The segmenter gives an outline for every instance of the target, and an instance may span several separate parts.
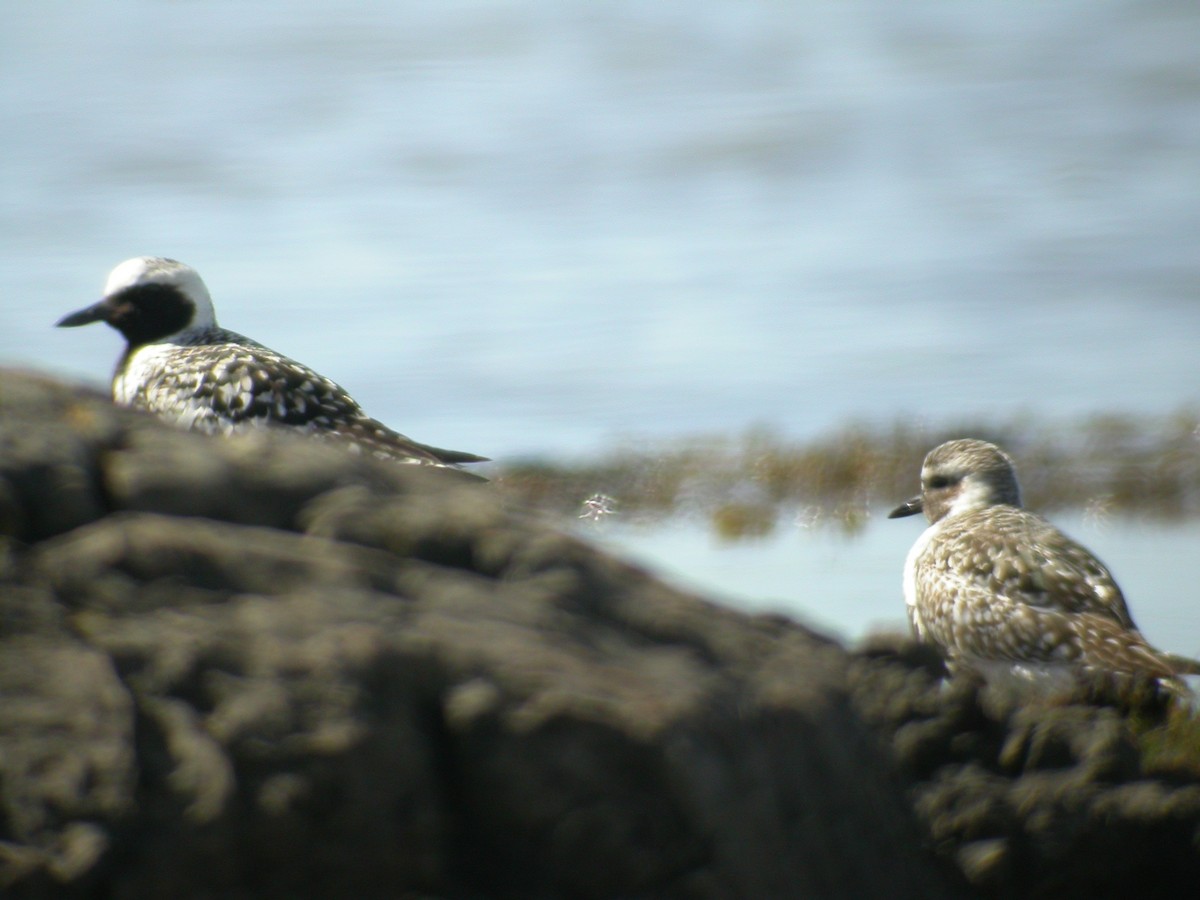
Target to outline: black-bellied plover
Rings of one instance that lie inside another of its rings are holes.
[[[903,591],[910,621],[917,638],[941,647],[952,666],[963,665],[989,677],[1007,673],[1026,677],[1067,676],[1086,671],[1149,677],[1174,690],[1179,688],[1178,676],[1200,673],[1200,663],[1155,650],[1136,628],[1121,591],[1107,568],[1088,550],[1041,517],[1020,507],[1019,488],[1012,461],[998,446],[980,440],[966,439],[945,442],[926,455],[921,472],[921,493],[889,513],[891,519],[923,512],[930,524],[910,550],[904,566]]]
[[[401,462],[446,467],[486,460],[476,455],[419,444],[365,414],[358,403],[338,384],[307,367],[244,336],[218,327],[210,294],[197,272],[183,263],[166,258],[140,257],[124,261],[110,272],[101,301],[61,319],[56,325],[69,328],[103,320],[123,335],[128,343],[113,375],[112,392],[116,403],[147,411],[184,428],[227,435],[262,425],[284,426],[345,443],[350,449]]]

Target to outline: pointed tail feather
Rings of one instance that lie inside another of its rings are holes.
[[[1200,661],[1172,653],[1163,652],[1161,655],[1172,668],[1176,676],[1191,675],[1200,675]]]

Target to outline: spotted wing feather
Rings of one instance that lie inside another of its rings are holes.
[[[122,401],[194,430],[225,434],[265,425],[281,425],[300,429],[322,438],[345,440],[353,448],[367,447],[377,456],[405,462],[437,464],[478,461],[483,458],[456,451],[445,451],[416,442],[367,416],[356,401],[336,383],[301,364],[243,336],[223,330],[206,333],[201,342],[184,345],[167,344],[143,349],[138,373],[129,372],[131,389],[124,398],[119,376],[113,388]]]
[[[1131,629],[1135,627],[1122,592],[1108,569],[1089,551],[1035,513],[1007,506],[999,506],[947,520],[931,564],[942,567],[952,566],[965,577],[982,585],[992,594],[1018,604],[1071,614],[1090,613],[1110,618],[1120,626]]]
[[[916,580],[920,587],[917,611],[928,638],[944,647],[951,655],[970,659],[1071,664],[1110,671],[1139,672],[1165,678],[1187,670],[1151,646],[1133,624],[1123,597],[1111,574],[1092,554],[1034,514],[1010,507],[993,507],[978,513],[954,518],[917,561]]]

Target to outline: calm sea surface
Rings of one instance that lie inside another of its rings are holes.
[[[106,328],[56,332],[51,322],[96,298],[109,268],[134,254],[170,255],[195,265],[211,288],[223,323],[309,363],[348,387],[374,415],[419,439],[499,457],[589,455],[619,436],[662,438],[764,425],[803,439],[847,422],[996,420],[1022,413],[1072,419],[1095,411],[1166,412],[1200,403],[1200,3],[1130,0],[987,4],[878,0],[820,5],[751,0],[696,2],[250,2],[111,0],[101,5],[45,0],[0,9],[0,360],[102,383],[120,347]],[[617,539],[709,586],[778,599],[849,634],[897,616],[899,566],[917,528],[889,522],[856,541],[783,533],[769,542],[720,551],[685,526]],[[1149,530],[1115,524],[1103,555],[1126,583],[1144,562],[1151,584],[1130,594],[1148,633],[1176,650],[1200,650],[1200,609],[1191,575],[1195,530]],[[1152,622],[1154,596],[1184,617]],[[872,596],[882,608],[839,613]]]
[[[721,543],[706,529],[694,523],[647,531],[606,520],[578,528],[578,533],[652,570],[678,586],[710,596],[750,612],[783,612],[833,636],[853,641],[875,631],[908,631],[901,586],[901,571],[907,551],[925,525],[922,519],[885,520],[882,509],[864,532],[852,538],[827,530],[785,526],[765,540],[735,544]],[[1200,658],[1200,604],[1196,596],[1195,552],[1200,543],[1200,523],[1170,526],[1122,521],[1099,522],[1058,515],[1054,522],[1089,547],[1111,568],[1124,592],[1136,622],[1155,646]]]

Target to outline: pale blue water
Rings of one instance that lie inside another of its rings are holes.
[[[852,538],[828,529],[783,526],[766,540],[730,544],[721,542],[696,522],[646,530],[607,519],[581,525],[576,531],[683,588],[715,597],[745,611],[785,613],[835,637],[853,641],[875,631],[908,631],[900,578],[906,553],[925,525],[923,519],[885,520],[879,510],[863,533]],[[1055,523],[1087,546],[1110,568],[1123,590],[1135,620],[1152,644],[1200,659],[1200,604],[1196,599],[1195,548],[1200,545],[1200,522],[1172,525],[1121,520],[1097,521],[1076,516],[1055,516]]]
[[[421,440],[496,456],[591,454],[619,435],[661,438],[765,425],[804,438],[849,421],[1001,419],[1023,412],[1068,419],[1096,411],[1166,412],[1199,402],[1195,364],[1200,334],[1200,4],[1130,0],[964,4],[941,0],[780,3],[774,0],[425,2],[43,2],[0,7],[0,360],[102,383],[120,344],[105,328],[54,331],[52,321],[94,299],[112,265],[135,254],[170,255],[195,265],[212,289],[222,321],[340,380],[374,415]],[[800,574],[781,563],[762,596],[812,597],[814,572],[833,585],[839,567],[873,569],[875,530]],[[661,547],[697,563],[709,555],[660,534]],[[892,546],[878,556],[881,576],[904,557]],[[1188,560],[1195,535],[1174,530],[1160,539],[1183,541]],[[738,579],[773,567],[744,558]]]

